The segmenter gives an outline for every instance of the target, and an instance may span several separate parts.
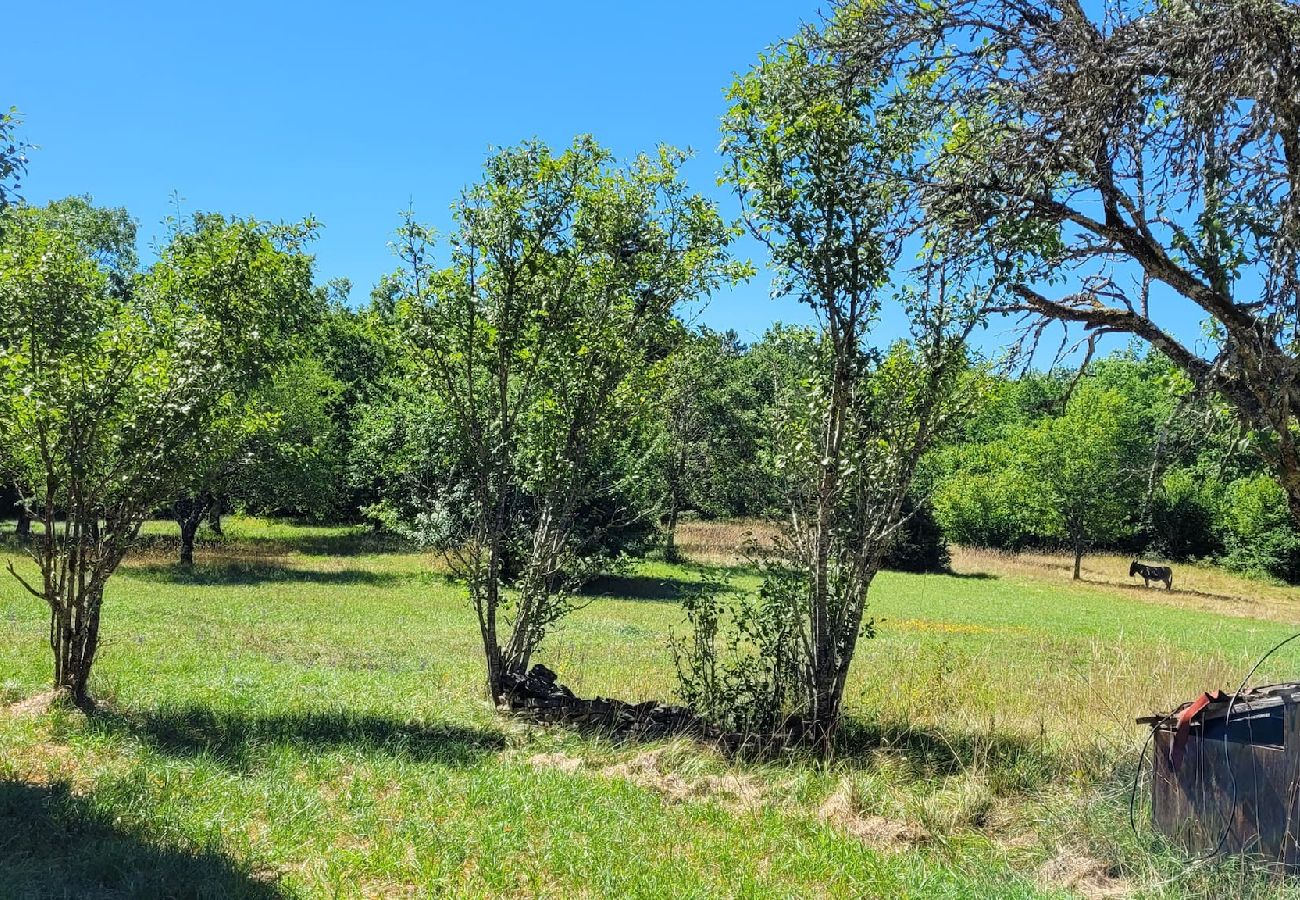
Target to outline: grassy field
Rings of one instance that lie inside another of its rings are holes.
[[[1208,687],[1233,687],[1256,656],[1291,631],[1300,613],[1300,591],[1182,566],[1174,593],[1132,587],[1125,559],[1089,559],[1084,584],[1071,584],[1064,559],[956,553],[953,576],[880,575],[871,597],[879,636],[863,645],[848,692],[849,722],[842,754],[828,763],[795,756],[759,763],[730,760],[690,741],[629,745],[501,717],[485,701],[475,626],[461,589],[436,571],[435,560],[342,528],[308,528],[235,519],[224,541],[201,546],[195,570],[175,569],[157,526],[155,547],[132,557],[109,586],[94,690],[103,707],[93,717],[34,703],[49,679],[44,610],[7,576],[0,580],[0,897],[781,896],[1029,897],[1034,896],[1300,896],[1291,883],[1228,864],[1192,865],[1144,829],[1135,837],[1128,827],[1128,786],[1142,734],[1133,717],[1171,707]],[[676,596],[701,574],[700,564],[647,563],[593,586],[591,601],[557,632],[541,656],[580,694],[670,698],[674,684],[667,640],[683,619]],[[681,544],[699,560],[723,564],[741,526],[692,526]],[[1287,647],[1260,674],[1260,680],[1297,676],[1300,654]]]

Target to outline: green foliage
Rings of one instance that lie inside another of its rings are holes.
[[[6,112],[0,112],[0,211],[14,203],[18,198],[17,192],[21,188],[20,181],[26,170],[25,144],[16,136],[17,127],[21,122],[16,108],[10,107]]]
[[[1290,516],[1285,493],[1273,478],[1262,474],[1237,480],[1228,485],[1222,507],[1222,529],[1225,551],[1223,562],[1232,568],[1251,573],[1271,576],[1294,582],[1300,579],[1300,537]]]
[[[1224,538],[1221,530],[1220,512],[1224,499],[1225,485],[1207,466],[1172,468],[1164,473],[1158,491],[1153,495],[1149,525],[1151,546],[1157,553],[1174,560],[1214,559],[1220,557],[1224,550]]]
[[[343,484],[343,446],[332,413],[343,390],[315,355],[302,355],[279,367],[249,401],[249,412],[255,421],[225,465],[219,495],[235,506],[255,513],[286,514],[317,520],[345,516],[344,497],[339,492]]]
[[[946,537],[935,516],[931,504],[908,495],[904,500],[902,511],[903,519],[899,529],[883,560],[882,567],[890,570],[915,573],[931,573],[948,571],[950,558]]]
[[[649,421],[653,430],[651,474],[661,485],[664,526],[667,536],[666,552],[671,555],[672,535],[679,515],[686,510],[713,517],[761,514],[773,506],[772,479],[763,469],[759,453],[766,409],[747,370],[750,358],[734,333],[717,333],[704,328],[691,332],[683,328],[670,353],[658,365],[652,385],[660,413]]]
[[[335,494],[334,515],[353,520],[381,502],[384,476],[378,469],[388,461],[367,452],[373,445],[366,434],[368,409],[388,403],[412,380],[412,365],[397,327],[392,287],[387,280],[376,289],[368,305],[356,310],[345,303],[351,286],[344,281],[332,284],[333,295],[326,309],[314,342],[314,354],[338,388],[328,408],[334,457],[341,463],[332,489]]]
[[[936,518],[949,539],[957,543],[1010,550],[1020,549],[1036,537],[1042,537],[1031,513],[1030,486],[1021,471],[1021,455],[1013,437],[984,444],[963,445],[941,450],[936,464],[951,473],[939,481],[933,499]]]
[[[761,738],[775,734],[802,707],[797,689],[803,664],[798,651],[798,622],[793,614],[801,587],[800,574],[792,570],[770,569],[757,593],[739,592],[717,579],[707,579],[684,595],[681,604],[686,617],[686,632],[673,637],[671,645],[681,699],[700,715],[729,732]]]
[[[1033,515],[1040,533],[1068,540],[1073,548],[1117,540],[1131,528],[1130,522],[1141,497],[1140,469],[1132,467],[1132,461],[1141,458],[1128,400],[1116,391],[1085,382],[1075,390],[1062,416],[1044,420],[1022,435],[1021,470]]]
[[[56,682],[81,702],[96,646],[103,590],[145,517],[161,503],[176,496],[247,431],[247,398],[289,350],[312,311],[311,259],[300,250],[312,227],[269,226],[211,215],[196,217],[192,227],[176,229],[152,267],[134,272],[134,226],[122,210],[98,210],[78,198],[41,208],[9,211],[0,252],[0,428],[6,439],[1,462],[45,533],[32,552],[42,572],[41,588],[22,582],[50,605]]]
[[[455,570],[465,578],[480,621],[491,691],[498,693],[502,672],[522,669],[551,624],[570,610],[573,589],[626,545],[616,532],[650,526],[644,464],[654,409],[654,362],[676,328],[674,308],[746,273],[725,254],[733,232],[710,202],[690,193],[678,172],[686,156],[667,147],[621,166],[593,140],[583,136],[561,154],[536,141],[501,151],[487,160],[482,181],[467,190],[456,207],[449,265],[437,269],[430,258],[433,234],[408,217],[399,242],[404,263],[397,314],[415,361],[417,392],[406,404],[429,402],[443,419],[433,455],[418,449],[385,473],[388,483],[420,492],[418,497],[392,500],[376,508],[388,521],[453,554]],[[377,443],[406,428],[404,415],[372,419]],[[509,639],[502,646],[497,635],[497,611],[511,613]],[[429,423],[431,415],[418,411],[415,423]]]
[[[1076,387],[1062,413],[1025,422],[1013,416],[989,442],[958,445],[942,451],[939,465],[952,473],[939,481],[934,500],[936,514],[949,537],[958,542],[1013,549],[1032,542],[1061,541],[1078,553],[1093,545],[1110,546],[1133,531],[1141,514],[1149,445],[1137,420],[1139,405],[1100,379],[1086,379]]]

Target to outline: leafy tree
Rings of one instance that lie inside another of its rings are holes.
[[[913,330],[913,340],[876,353],[866,342],[884,307],[890,275],[902,252],[901,236],[916,214],[906,182],[917,138],[904,105],[882,106],[883,83],[845,79],[815,41],[798,38],[767,54],[732,86],[724,128],[726,177],[739,193],[750,229],[767,245],[776,271],[774,292],[795,297],[815,312],[821,329],[802,349],[804,362],[793,374],[776,380],[779,430],[772,445],[790,515],[786,562],[764,586],[768,598],[788,610],[796,640],[791,685],[779,686],[773,707],[790,697],[813,738],[828,742],[838,725],[844,684],[860,635],[872,633],[864,617],[869,587],[899,529],[905,498],[922,455],[953,418],[969,385],[965,337],[978,318],[960,273],[945,268],[939,235],[929,242],[917,284],[896,293]]]
[[[948,452],[950,467],[934,492],[938,518],[949,536],[962,543],[1016,549],[1033,542],[1063,541],[1074,554],[1073,578],[1080,578],[1082,554],[1091,546],[1110,545],[1133,532],[1141,513],[1150,446],[1135,422],[1137,416],[1130,400],[1118,391],[1088,379],[1074,390],[1062,414],[1042,417],[1005,429],[999,439],[966,445]]]
[[[192,565],[195,534],[200,524],[213,513],[220,501],[231,493],[237,481],[260,464],[271,464],[277,438],[288,439],[292,433],[277,430],[287,410],[273,406],[276,399],[284,399],[281,387],[293,377],[295,364],[283,362],[310,349],[309,337],[322,309],[323,296],[314,289],[301,290],[299,267],[285,264],[301,259],[309,276],[311,259],[300,252],[303,241],[316,230],[311,219],[299,226],[275,228],[252,223],[230,222],[220,214],[197,214],[187,226],[175,225],[171,245],[178,263],[170,270],[162,269],[173,279],[168,289],[178,291],[214,290],[203,282],[217,272],[230,281],[217,287],[223,315],[233,315],[240,304],[247,304],[252,315],[233,336],[214,330],[210,339],[228,343],[208,349],[216,363],[208,371],[218,386],[233,376],[239,379],[240,402],[225,411],[222,417],[206,423],[208,434],[194,435],[189,470],[171,507],[181,533],[180,563]],[[253,347],[266,344],[268,356],[241,372],[229,373],[218,360],[238,357],[241,347],[232,343],[247,334]],[[289,410],[291,417],[301,410]]]
[[[219,527],[218,516],[223,504],[258,513],[296,516],[320,520],[336,514],[340,509],[344,462],[331,412],[341,389],[316,356],[308,353],[281,364],[255,392],[246,407],[246,426],[238,432],[239,443],[211,481],[213,503],[208,512],[209,522]]]
[[[81,705],[89,702],[87,685],[98,644],[104,589],[148,514],[179,491],[194,464],[236,419],[246,392],[275,364],[289,336],[302,326],[310,298],[311,260],[300,251],[309,229],[265,226],[255,222],[204,217],[193,230],[178,231],[149,270],[135,273],[126,229],[111,235],[121,252],[106,255],[95,252],[79,217],[73,225],[47,212],[20,209],[10,214],[0,252],[0,329],[7,337],[0,349],[0,431],[7,439],[6,466],[43,531],[30,550],[40,574],[34,581],[11,564],[10,572],[50,609],[49,639],[54,656],[54,685]]]
[[[1037,539],[1047,537],[1040,533],[1038,517],[1034,515],[1030,497],[1031,487],[1022,470],[1023,456],[1020,439],[1021,432],[1014,433],[985,443],[966,444],[942,451],[940,465],[945,473],[938,480],[933,499],[937,519],[948,539],[961,544],[1017,551]]]
[[[1045,419],[1024,434],[1020,470],[1026,481],[1025,494],[1042,534],[1063,539],[1074,554],[1073,579],[1080,579],[1082,555],[1090,546],[1112,542],[1130,530],[1141,500],[1142,470],[1131,467],[1129,461],[1142,454],[1132,446],[1135,432],[1128,402],[1120,393],[1086,384],[1074,393],[1063,416]]]
[[[750,513],[760,506],[763,478],[757,455],[763,413],[743,371],[745,355],[734,333],[719,333],[704,329],[684,334],[663,363],[658,389],[662,416],[652,420],[659,427],[656,458],[664,496],[664,552],[667,559],[675,556],[674,538],[679,515],[683,510],[693,510],[712,517]]]
[[[465,579],[478,618],[490,693],[500,699],[506,674],[522,673],[551,625],[571,608],[573,585],[602,562],[601,533],[642,518],[640,511],[610,502],[627,493],[625,462],[645,452],[626,444],[647,431],[633,423],[652,412],[649,387],[653,349],[663,346],[676,307],[743,273],[725,254],[732,233],[709,202],[689,192],[677,173],[684,156],[668,148],[619,167],[591,138],[581,138],[560,154],[535,141],[499,152],[487,161],[483,178],[456,203],[449,267],[436,268],[429,257],[431,233],[408,219],[400,240],[405,270],[399,307],[417,359],[419,384],[446,416],[452,477],[411,528],[448,549],[456,572]],[[577,525],[588,510],[602,510],[603,528],[583,535]]]
[[[972,264],[991,268],[1004,280],[1008,309],[1030,313],[1035,339],[1046,320],[1082,324],[1090,347],[1105,333],[1131,333],[1155,346],[1197,384],[1220,392],[1248,425],[1271,436],[1259,444],[1300,522],[1300,382],[1296,381],[1300,299],[1300,91],[1300,7],[1286,0],[1172,0],[1155,4],[1126,0],[1090,11],[1080,0],[1034,0],[1011,4],[995,0],[850,0],[839,5],[840,28],[831,34],[835,57],[852,77],[909,86],[914,114],[934,126],[915,180],[930,218],[951,228]],[[1205,353],[1174,336],[1170,294],[1188,300],[1208,318],[1214,339]]]
[[[1250,573],[1267,575],[1293,582],[1300,578],[1300,536],[1289,516],[1286,496],[1274,479],[1262,475],[1235,480],[1226,489],[1221,508],[1223,541],[1225,545],[1224,564],[1229,567]]]
[[[1151,541],[1157,551],[1174,560],[1211,559],[1224,553],[1224,542],[1220,527],[1220,509],[1226,488],[1215,472],[1199,466],[1171,468],[1163,474],[1159,488],[1153,497],[1150,518]]]
[[[322,320],[314,351],[325,371],[338,388],[328,406],[333,454],[342,462],[341,481],[334,483],[336,514],[357,515],[381,502],[381,469],[388,462],[383,458],[369,456],[361,446],[367,442],[366,410],[388,404],[411,379],[411,363],[397,328],[394,291],[401,287],[386,280],[374,291],[368,304],[356,310],[345,303],[351,286],[341,281],[332,282],[330,300]]]

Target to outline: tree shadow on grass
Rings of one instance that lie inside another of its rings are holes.
[[[237,534],[221,537],[202,532],[195,541],[196,551],[256,556],[282,556],[294,553],[310,556],[331,557],[407,553],[415,550],[411,542],[397,535],[359,529],[342,533],[306,533],[283,536],[264,536]],[[133,545],[135,551],[173,555],[179,552],[180,540],[178,534],[149,533],[138,536]]]
[[[835,740],[835,756],[870,767],[886,762],[891,767],[901,766],[910,779],[921,780],[971,773],[987,776],[1004,790],[1027,792],[1047,786],[1063,771],[1079,772],[1090,767],[1076,753],[1071,760],[1064,760],[1041,740],[1005,732],[975,732],[911,726],[904,723],[889,723],[846,717]]]
[[[581,592],[584,597],[666,602],[677,601],[700,589],[700,584],[690,580],[669,577],[665,578],[639,575],[603,575],[586,584]]]
[[[447,765],[470,765],[483,756],[501,751],[505,744],[502,734],[484,729],[447,724],[423,725],[370,715],[337,711],[271,715],[251,715],[236,711],[218,711],[204,705],[137,712],[95,711],[90,721],[109,732],[130,733],[158,752],[177,757],[207,757],[237,771],[253,770],[268,750],[279,747],[305,748],[317,752],[340,748]]]
[[[211,852],[202,853],[166,846],[118,826],[86,798],[73,795],[64,783],[45,786],[0,780],[0,896],[18,898],[74,897],[79,898],[244,898],[248,900],[275,900],[286,895],[273,883],[259,880],[227,857]]]
[[[156,564],[126,567],[125,571],[136,578],[171,584],[202,586],[247,586],[263,584],[295,583],[304,584],[386,586],[394,585],[404,580],[402,575],[388,572],[376,572],[363,569],[319,570],[304,569],[274,564],[250,563],[215,564],[209,563],[190,567],[168,564]]]
[[[1248,605],[1256,603],[1255,599],[1247,596],[1226,594],[1176,586],[1171,589],[1166,589],[1163,584],[1153,583],[1150,587],[1140,583],[1129,583],[1099,579],[1082,579],[1085,583],[1133,592],[1143,596],[1151,596],[1157,599],[1168,596],[1191,596],[1230,603]]]

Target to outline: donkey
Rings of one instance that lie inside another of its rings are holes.
[[[1144,578],[1144,586],[1149,587],[1152,581],[1165,584],[1167,590],[1172,590],[1173,574],[1171,567],[1144,565],[1135,560],[1131,564],[1129,578],[1139,575]]]

